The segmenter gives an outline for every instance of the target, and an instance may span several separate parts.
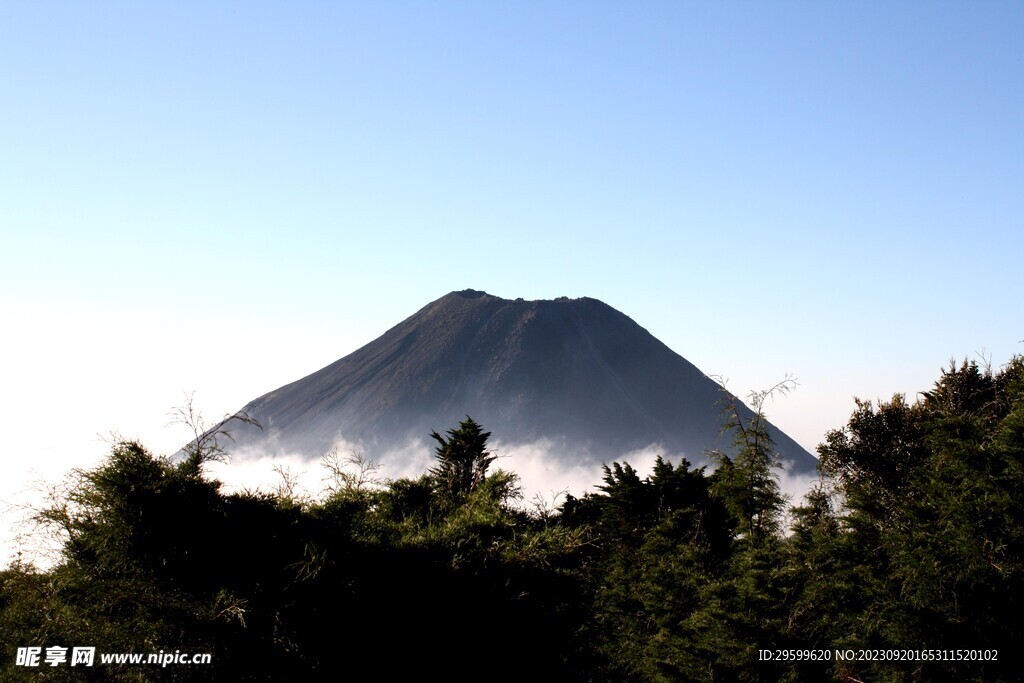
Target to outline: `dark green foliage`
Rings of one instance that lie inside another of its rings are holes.
[[[822,480],[784,520],[775,456],[761,408],[767,392],[754,395],[754,415],[744,420],[736,403],[725,406],[736,446],[732,455],[717,454],[712,472],[659,458],[646,477],[625,462],[608,465],[596,493],[567,498],[557,514],[530,514],[517,507],[518,479],[508,472],[490,470],[489,434],[469,418],[437,440],[435,467],[421,477],[374,484],[367,471],[341,478],[317,501],[264,493],[225,494],[204,472],[204,464],[222,454],[209,439],[198,441],[180,462],[156,457],[134,442],[118,443],[101,467],[74,475],[67,493],[41,514],[41,521],[63,535],[63,560],[46,572],[18,562],[0,573],[0,680],[24,680],[27,671],[11,662],[16,646],[95,645],[100,652],[210,651],[214,664],[204,667],[109,666],[71,672],[67,666],[32,670],[33,680],[227,680],[238,681],[351,679],[354,660],[371,663],[374,679],[443,676],[446,680],[539,679],[613,681],[1020,680],[1015,655],[1024,632],[1024,361],[1018,357],[995,374],[970,363],[950,367],[920,401],[858,402],[846,428],[830,432],[820,447]],[[998,662],[758,661],[758,650],[976,648],[999,650]]]
[[[757,543],[778,533],[785,501],[779,490],[777,471],[779,464],[773,441],[768,432],[768,422],[761,409],[765,400],[774,394],[788,392],[793,384],[791,380],[787,380],[768,390],[751,394],[751,400],[756,412],[749,420],[743,420],[738,399],[727,393],[723,411],[726,419],[725,430],[731,432],[736,453],[733,457],[721,452],[713,453],[716,469],[712,479],[712,489],[716,497],[724,503],[734,518],[738,535],[750,543]]]
[[[435,432],[430,435],[439,444],[436,449],[437,464],[429,471],[436,487],[443,497],[451,502],[456,503],[473,491],[485,480],[488,468],[496,457],[487,450],[487,441],[491,434],[482,430],[481,426],[467,416],[466,420],[462,421],[458,429],[449,430],[447,439]]]
[[[118,443],[100,468],[79,474],[68,495],[43,513],[44,521],[64,534],[63,561],[47,573],[19,564],[0,574],[0,642],[5,644],[3,676],[15,680],[28,671],[9,660],[17,646],[91,645],[99,652],[212,652],[214,664],[204,667],[99,666],[90,671],[101,680],[335,680],[350,673],[353,658],[374,662],[374,674],[385,678],[440,673],[457,680],[477,677],[453,669],[447,654],[455,642],[465,653],[505,654],[507,673],[526,677],[539,664],[550,672],[569,671],[573,624],[579,623],[577,586],[570,572],[580,533],[546,525],[508,506],[518,489],[514,474],[487,471],[487,456],[473,460],[477,479],[455,499],[431,477],[393,482],[386,487],[339,488],[319,502],[299,503],[290,497],[260,493],[226,494],[203,474],[204,456],[191,453],[178,462],[156,457],[134,442]],[[63,680],[81,673],[66,666],[31,671],[44,679]],[[515,653],[533,652],[527,661]]]
[[[984,371],[974,363],[953,364],[919,403],[909,404],[900,396],[876,407],[861,401],[847,428],[831,432],[820,449],[823,471],[835,480],[845,506],[839,531],[831,530],[824,538],[842,564],[831,577],[844,599],[840,613],[869,618],[843,620],[841,631],[834,634],[855,646],[898,648],[922,647],[999,649],[1000,663],[935,662],[888,666],[864,665],[859,670],[863,677],[883,677],[895,671],[926,679],[1016,680],[1015,668],[1003,654],[1013,652],[1024,636],[1024,620],[1020,615],[1024,593],[1024,455],[1022,360],[1017,357],[998,373]]]

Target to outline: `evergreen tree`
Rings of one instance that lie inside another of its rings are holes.
[[[914,648],[925,642],[936,648],[984,648],[1011,651],[1024,637],[1024,621],[1021,617],[1024,573],[1024,359],[1015,358],[997,374],[968,362],[950,367],[920,401],[910,404],[900,395],[877,406],[861,401],[845,429],[831,432],[820,449],[822,470],[836,481],[844,507],[837,546],[860,550],[859,565],[843,571],[843,575],[858,578],[840,612],[850,647]],[[865,678],[893,677],[895,672],[924,679],[1015,680],[1005,659],[994,662],[954,662],[944,661],[861,665],[849,674]]]
[[[779,489],[777,470],[780,465],[773,441],[768,431],[768,422],[763,410],[764,402],[775,394],[784,394],[792,389],[795,381],[788,379],[767,390],[751,393],[750,397],[753,409],[752,417],[745,418],[742,404],[730,394],[726,394],[723,410],[725,421],[723,431],[732,433],[735,457],[719,452],[713,453],[716,469],[712,477],[712,491],[726,506],[735,518],[738,537],[754,543],[770,537],[779,531],[785,500]]]
[[[429,436],[439,443],[434,454],[438,463],[429,471],[439,492],[449,501],[457,501],[463,499],[483,483],[490,465],[495,459],[494,454],[487,450],[487,441],[492,433],[483,431],[480,425],[468,416],[456,429],[449,430],[447,439],[443,437],[435,431]]]

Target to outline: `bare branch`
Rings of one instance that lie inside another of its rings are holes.
[[[300,474],[295,474],[288,466],[275,465],[272,470],[279,475],[280,480],[275,488],[274,493],[278,498],[284,501],[295,504],[302,504],[305,498],[299,494],[300,486]]]
[[[327,470],[327,476],[322,479],[326,482],[327,494],[335,494],[341,492],[358,492],[370,487],[380,486],[384,481],[376,474],[381,468],[380,464],[367,457],[362,453],[354,450],[344,457],[340,456],[336,448],[321,456],[321,466]]]
[[[184,462],[198,473],[206,462],[226,462],[229,454],[217,439],[224,436],[231,441],[235,441],[227,427],[234,421],[263,430],[261,424],[243,410],[230,415],[225,415],[217,425],[208,428],[200,412],[195,408],[194,393],[186,394],[184,404],[173,409],[170,414],[172,418],[171,424],[184,424],[193,435],[192,440],[182,448],[185,454]]]
[[[559,500],[565,498],[569,493],[568,487],[557,492],[553,491],[550,492],[550,498],[538,492],[534,494],[529,503],[530,513],[538,519],[542,521],[547,522],[553,518],[557,513]]]

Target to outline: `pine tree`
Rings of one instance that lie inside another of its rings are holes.
[[[788,393],[795,383],[793,379],[787,379],[769,389],[751,393],[750,398],[754,411],[752,417],[745,419],[740,401],[730,394],[726,395],[723,413],[725,420],[724,432],[732,432],[735,457],[719,452],[713,454],[717,466],[712,478],[713,491],[735,517],[738,536],[755,543],[774,534],[779,530],[785,499],[780,491],[776,470],[780,465],[773,441],[768,431],[768,422],[763,410],[764,402],[773,395]]]
[[[466,420],[461,421],[458,429],[449,430],[447,439],[436,432],[431,432],[431,436],[438,444],[435,454],[438,463],[430,471],[438,492],[450,501],[459,501],[482,485],[489,467],[496,457],[487,448],[487,441],[492,433],[483,431],[480,425],[467,415]]]

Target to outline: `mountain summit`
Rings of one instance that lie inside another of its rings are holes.
[[[692,462],[701,462],[706,448],[728,448],[729,438],[720,436],[720,386],[621,312],[595,299],[507,300],[480,291],[465,290],[442,296],[365,346],[309,376],[275,390],[249,403],[244,410],[263,425],[265,431],[241,430],[234,432],[240,446],[254,446],[273,452],[298,452],[317,457],[339,439],[359,444],[370,457],[377,457],[436,431],[444,432],[469,414],[504,445],[543,442],[559,457],[608,461],[653,444],[665,455],[684,455]],[[771,434],[782,457],[801,471],[813,470],[816,460],[783,432],[771,426]]]

